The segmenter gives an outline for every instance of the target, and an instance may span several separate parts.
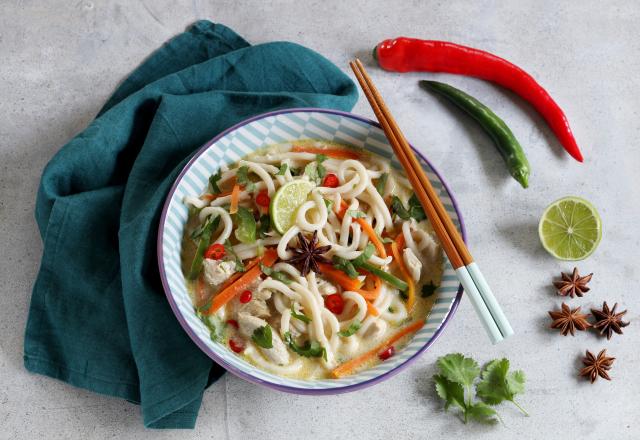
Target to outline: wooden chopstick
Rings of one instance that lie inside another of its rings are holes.
[[[397,151],[394,150],[405,170],[412,169],[420,181],[420,185],[413,184],[418,196],[419,189],[423,189],[435,211],[435,213],[441,221],[447,235],[452,245],[459,257],[454,259],[450,258],[452,264],[455,269],[472,263],[473,259],[461,236],[456,228],[432,185],[420,166],[407,141],[384,102],[377,89],[368,76],[360,60],[356,60],[355,63],[360,74],[369,87],[369,91],[378,105],[383,116],[398,142],[398,146]],[[443,243],[443,247],[449,256],[446,247],[449,243]]]
[[[472,303],[491,339],[495,343],[512,334],[512,329],[483,276],[434,189],[415,157],[407,141],[360,61],[357,60],[350,65],[387,137],[396,155],[404,168],[417,196],[421,203],[461,283],[468,293]]]

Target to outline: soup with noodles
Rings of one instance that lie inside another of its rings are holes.
[[[308,140],[269,146],[211,175],[207,191],[198,197],[186,197],[184,201],[191,209],[183,241],[182,263],[196,312],[211,332],[211,337],[250,363],[271,373],[299,379],[336,378],[350,375],[390,358],[408,342],[427,317],[442,275],[443,254],[429,223],[406,178],[392,167],[389,160],[366,151],[333,143]]]

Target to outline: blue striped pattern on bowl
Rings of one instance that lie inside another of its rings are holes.
[[[257,149],[272,144],[307,139],[319,139],[337,142],[366,149],[391,159],[393,166],[400,168],[382,131],[374,122],[347,113],[317,109],[295,109],[275,112],[250,119],[226,131],[205,145],[194,157],[179,176],[167,199],[161,220],[158,241],[158,256],[163,286],[176,317],[196,344],[215,361],[230,371],[250,381],[288,392],[308,394],[338,393],[354,390],[374,383],[395,373],[429,346],[452,315],[459,301],[461,292],[457,279],[449,261],[445,258],[443,280],[436,292],[435,303],[429,314],[425,325],[404,349],[388,360],[374,367],[352,376],[335,380],[299,380],[282,377],[258,369],[233,353],[225,346],[210,339],[208,330],[196,316],[188,294],[180,263],[181,243],[189,209],[182,203],[184,196],[201,194],[207,186],[209,176],[223,164],[231,164]],[[461,228],[460,218],[453,200],[442,180],[424,158],[417,156],[457,227]]]

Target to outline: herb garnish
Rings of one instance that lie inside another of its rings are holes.
[[[524,373],[519,370],[508,374],[509,364],[508,359],[497,359],[488,363],[482,371],[482,377],[476,386],[476,395],[481,401],[474,401],[472,388],[475,380],[480,377],[481,370],[476,361],[459,353],[452,353],[438,359],[437,365],[441,373],[434,376],[435,386],[438,396],[445,401],[445,411],[451,406],[456,406],[462,411],[463,419],[465,423],[470,419],[483,423],[496,423],[497,412],[488,405],[496,405],[506,400],[513,402],[524,414],[528,415],[525,410],[514,401],[514,395],[524,392]]]
[[[255,190],[255,183],[249,179],[249,170],[248,166],[244,165],[244,166],[239,167],[236,173],[236,180],[238,184],[244,186],[246,191],[251,192]]]
[[[416,195],[414,194],[408,199],[408,206],[409,207],[405,208],[401,200],[396,196],[392,196],[391,210],[403,220],[410,220],[408,219],[413,218],[417,221],[425,220],[426,216],[422,207]]]
[[[211,306],[211,301],[203,306],[195,308],[196,315],[201,321],[206,326],[210,333],[210,339],[214,342],[218,341],[219,339],[216,328],[215,324],[210,320],[214,319],[210,316],[206,316],[201,313],[207,309]]]
[[[278,176],[284,176],[288,168],[288,164],[286,163],[282,163],[279,168],[278,172],[275,174]]]
[[[349,337],[353,335],[360,329],[362,324],[359,320],[354,320],[347,329],[346,329],[342,331],[338,332],[338,335],[344,337]]]
[[[242,261],[238,256],[233,249],[231,242],[227,239],[224,244],[225,251],[228,256],[235,262],[235,270],[238,272],[243,272],[245,271],[245,267]]]
[[[220,216],[216,216],[213,220],[210,215],[203,224],[201,224],[193,230],[190,236],[191,240],[196,240],[200,238],[206,229],[209,228],[213,232],[218,228],[220,221]]]
[[[268,235],[268,234],[270,227],[270,216],[266,214],[265,214],[260,217],[259,222],[257,233],[258,238],[265,239]]]
[[[261,271],[266,275],[269,276],[275,280],[282,282],[287,285],[292,283],[292,279],[285,273],[280,271],[277,271],[270,267],[265,265],[261,262],[259,263]]]
[[[333,266],[337,269],[342,271],[348,275],[352,279],[356,279],[359,275],[352,262],[344,258],[334,255],[332,259]]]
[[[254,243],[256,240],[256,222],[253,213],[247,207],[238,207],[238,211],[235,215],[237,226],[235,232],[235,237],[242,243]]]
[[[217,183],[221,178],[221,171],[219,171],[215,174],[212,174],[209,178],[209,182],[210,190],[212,194],[219,194],[221,191]]]
[[[308,323],[312,321],[312,319],[303,314],[299,313],[296,312],[293,303],[291,306],[291,316],[305,323]]]
[[[254,331],[252,337],[253,342],[257,345],[263,348],[268,349],[273,348],[272,331],[271,327],[267,323],[267,325],[257,328]]]
[[[376,183],[375,187],[378,192],[382,197],[384,192],[384,191],[388,177],[388,173],[385,173],[381,174]]]
[[[284,337],[284,341],[288,344],[292,351],[304,357],[321,357],[326,360],[327,358],[326,352],[325,348],[321,346],[319,342],[315,341],[308,341],[302,346],[296,344],[290,332],[285,332]]]
[[[307,164],[304,169],[304,174],[309,177],[310,180],[320,183],[320,181],[326,174],[326,169],[322,164],[327,158],[327,156],[323,154],[316,155],[316,160]]]

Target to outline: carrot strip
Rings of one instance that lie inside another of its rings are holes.
[[[375,301],[379,295],[381,290],[382,284],[381,279],[377,276],[372,274],[368,274],[368,277],[373,280],[374,284],[373,289],[369,290],[362,289],[355,291],[359,294],[367,301]]]
[[[220,292],[222,291],[232,284],[244,274],[260,262],[260,257],[256,257],[248,262],[244,265],[245,269],[243,272],[236,272],[228,279],[223,283],[219,290]]]
[[[379,316],[379,314],[380,314],[378,310],[371,302],[367,301],[366,302],[367,306],[367,310],[370,315],[375,316]]]
[[[405,304],[406,310],[410,313],[415,303],[416,297],[415,289],[415,285],[413,279],[408,270],[401,255],[397,245],[397,241],[390,244],[394,258],[398,264],[408,286],[407,293],[408,298]]]
[[[261,269],[257,262],[255,263],[252,268],[242,273],[242,275],[234,282],[218,293],[214,298],[209,309],[204,313],[207,315],[211,315],[217,311],[239,294],[258,277],[261,275]],[[272,248],[268,248],[265,252],[264,256],[257,261],[262,263],[266,266],[272,266],[278,258],[276,250]]]
[[[348,208],[348,204],[343,200],[341,200],[341,203],[339,208],[336,212],[334,209],[334,211],[337,217],[341,220],[342,220]]]
[[[359,280],[350,278],[347,274],[340,270],[336,269],[331,265],[327,263],[319,263],[318,265],[321,271],[322,276],[339,285],[345,290],[354,291],[358,291],[362,285],[362,282]]]
[[[367,223],[364,219],[360,218],[356,218],[355,220],[362,228],[365,233],[366,233],[370,240],[374,245],[380,258],[386,258],[387,254],[383,244],[370,224]]]
[[[334,378],[340,378],[352,374],[354,370],[375,356],[384,349],[394,344],[407,335],[417,332],[421,328],[422,328],[425,322],[424,320],[418,320],[406,327],[405,327],[388,339],[371,350],[357,357],[346,362],[334,369],[331,373]]]
[[[317,154],[322,154],[326,156],[338,159],[354,159],[356,160],[360,158],[360,154],[354,151],[343,149],[328,149],[313,147],[302,146],[298,145],[294,145],[291,151],[294,152],[306,153]]]
[[[240,187],[237,183],[233,187],[231,194],[231,200],[229,214],[233,214],[237,213],[238,209],[240,191]]]

